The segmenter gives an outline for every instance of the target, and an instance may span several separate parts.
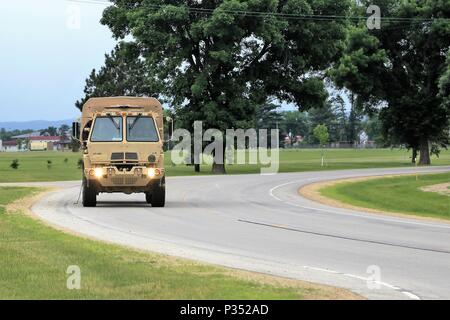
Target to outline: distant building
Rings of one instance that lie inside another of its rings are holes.
[[[58,150],[63,151],[68,151],[72,150],[72,140],[70,136],[62,136],[60,140],[57,145]]]
[[[12,141],[3,141],[3,147],[0,143],[0,151],[6,151],[10,152],[19,151],[24,151],[28,150],[33,151],[67,151],[71,149],[71,136],[54,136],[42,135],[38,132],[32,132],[34,133],[25,134],[12,137]]]
[[[69,150],[71,142],[70,138],[61,136],[32,136],[27,139],[29,142],[29,150],[34,151],[41,151],[45,150],[49,151],[58,150],[60,151]]]
[[[17,141],[13,140],[9,141],[3,141],[1,144],[1,151],[6,152],[15,152],[19,151],[19,146]]]
[[[25,134],[14,136],[11,138],[15,140],[20,139],[28,139],[32,137],[35,137],[40,136],[40,132],[38,131],[36,131],[31,133]]]
[[[304,137],[300,135],[292,136],[291,132],[289,135],[284,138],[284,146],[287,147],[297,147],[304,141]]]
[[[359,147],[362,148],[366,148],[366,146],[368,142],[368,138],[369,138],[365,131],[361,131],[359,135]]]
[[[29,147],[28,145],[30,151],[53,151],[54,149],[55,144],[57,144],[61,139],[61,137],[57,136],[33,136],[28,138],[29,143]]]

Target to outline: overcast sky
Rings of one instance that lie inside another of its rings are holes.
[[[103,11],[106,6],[104,4],[71,2],[66,0],[1,0],[0,5],[0,121],[53,120],[69,119],[77,117],[78,113],[73,103],[83,95],[84,81],[92,69],[100,67],[104,60],[104,54],[111,51],[115,44],[109,29],[99,23]]]
[[[102,13],[108,2],[99,0],[0,0],[0,86],[0,122],[39,120],[63,120],[76,118],[79,114],[73,103],[82,97],[85,80],[93,68],[97,69],[103,65],[105,53],[109,53],[116,44],[108,28],[100,24]],[[295,109],[295,106],[283,104],[283,109]]]

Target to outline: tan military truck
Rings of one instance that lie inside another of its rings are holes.
[[[73,136],[80,141],[83,154],[83,168],[82,203],[84,207],[93,207],[97,205],[97,194],[102,193],[145,193],[146,201],[154,207],[163,207],[165,203],[165,178],[163,144],[163,111],[160,102],[153,98],[113,97],[106,98],[91,98],[83,105],[81,121],[73,123]]]

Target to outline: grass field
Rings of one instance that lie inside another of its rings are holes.
[[[391,149],[366,149],[362,150],[350,149],[335,149],[325,150],[325,166],[321,168],[321,151],[316,149],[304,149],[300,150],[280,150],[280,172],[291,172],[367,168],[396,167],[403,167],[410,166],[410,153],[405,150]],[[77,166],[77,161],[81,158],[81,154],[69,152],[25,152],[23,153],[0,153],[0,182],[60,181],[80,179],[81,173]],[[192,166],[181,165],[173,166],[170,159],[170,153],[165,153],[167,176],[188,175],[196,175]],[[227,172],[231,174],[252,173],[260,173],[260,165],[227,165]],[[450,151],[443,151],[439,159],[433,157],[433,165],[450,165]],[[208,165],[202,165],[201,174],[210,174],[212,168]],[[15,170],[9,167],[13,159],[19,159],[19,168]],[[47,159],[53,163],[50,168],[47,164]],[[63,160],[67,159],[67,163]]]
[[[351,205],[385,211],[403,213],[420,216],[437,218],[450,220],[450,196],[432,192],[427,192],[421,191],[422,187],[450,182],[450,173],[443,174],[428,174],[424,175],[382,178],[357,182],[345,182],[326,187],[320,190],[321,194],[325,196]]]
[[[343,290],[315,285],[289,280],[285,280],[235,271],[155,254],[139,252],[117,246],[106,244],[69,235],[46,226],[22,213],[5,213],[5,206],[12,201],[38,191],[37,189],[4,187],[0,189],[0,299],[324,299],[355,298],[355,296]],[[69,265],[78,265],[81,271],[81,290],[67,290],[67,269]]]

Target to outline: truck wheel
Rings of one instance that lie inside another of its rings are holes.
[[[96,196],[96,192],[94,188],[88,186],[86,180],[84,180],[83,183],[82,197],[82,201],[83,207],[95,207],[97,203]]]
[[[153,207],[164,207],[165,205],[165,177],[163,177],[159,185],[155,186],[153,189],[149,199],[152,206]],[[148,199],[148,195],[146,198]]]
[[[151,194],[150,192],[146,192],[145,194],[146,202],[149,204],[151,204]]]

